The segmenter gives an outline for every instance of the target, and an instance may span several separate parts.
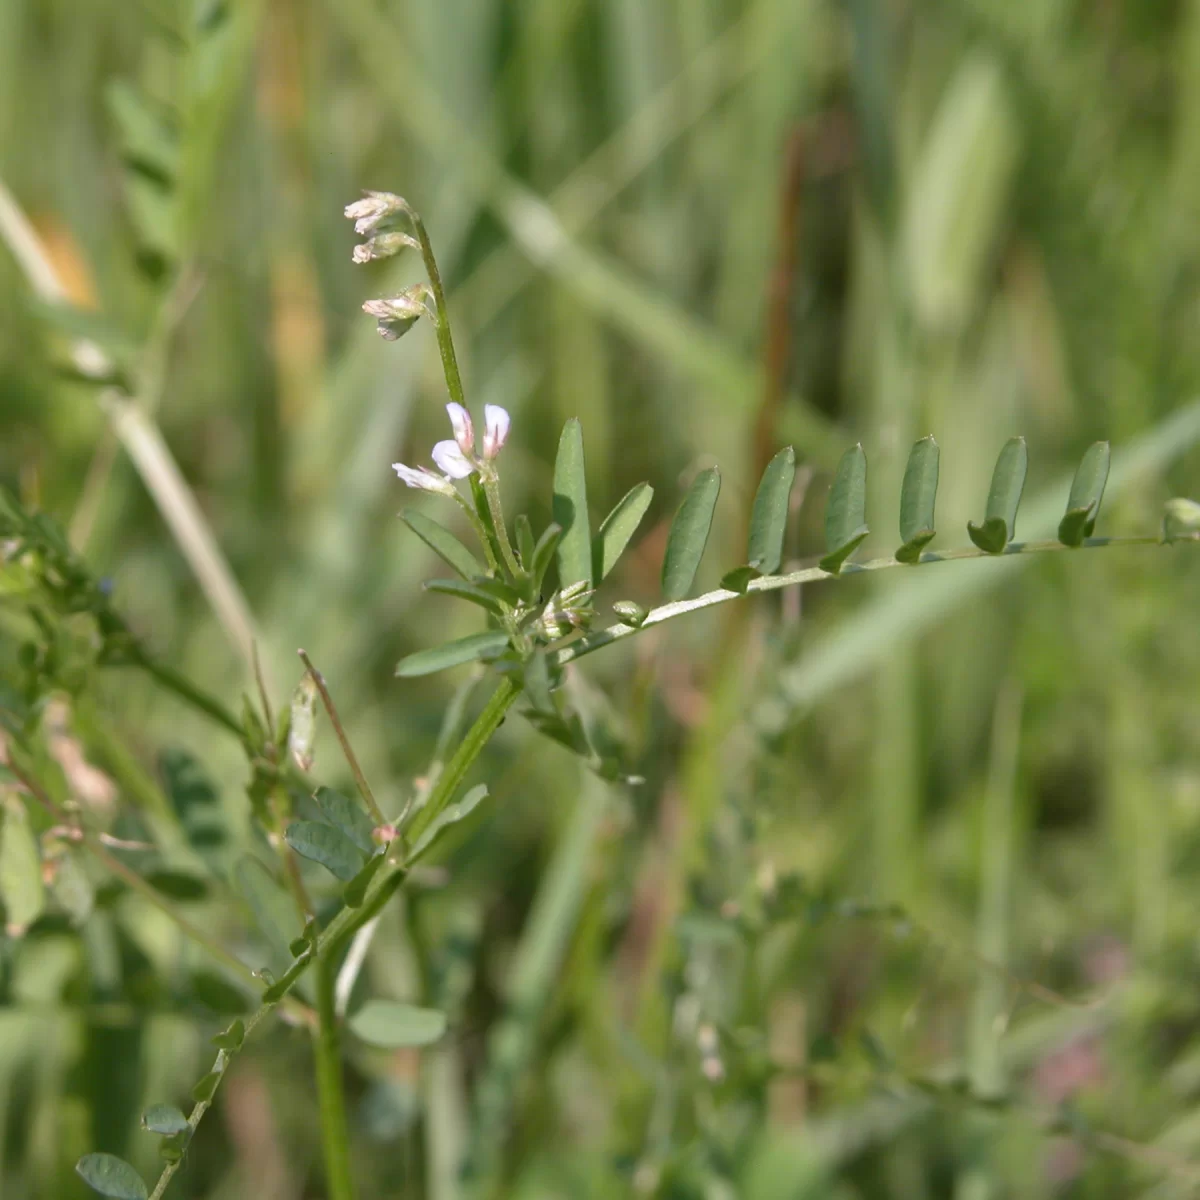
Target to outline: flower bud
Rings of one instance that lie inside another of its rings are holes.
[[[393,256],[405,248],[419,248],[419,243],[409,235],[397,232],[379,233],[367,241],[354,247],[351,257],[355,263],[364,263]]]
[[[488,460],[494,459],[507,441],[511,424],[511,419],[508,413],[503,407],[495,405],[485,405],[485,430],[483,448],[483,457]]]
[[[367,191],[363,198],[347,206],[344,210],[345,217],[355,221],[355,230],[361,237],[370,234],[384,222],[399,213],[407,211],[407,206],[404,200],[390,193]]]
[[[472,418],[465,407],[455,402],[451,402],[446,406],[454,435],[454,439],[465,456],[472,456],[475,451],[475,435]]]

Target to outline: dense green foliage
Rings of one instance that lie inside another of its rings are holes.
[[[186,1150],[168,1197],[325,1196],[330,1096],[343,1088],[358,1195],[373,1197],[1113,1197],[1193,1195],[1200,1172],[1199,724],[1198,554],[1189,546],[1004,554],[1011,540],[1158,535],[1167,498],[1200,491],[1200,5],[1193,0],[438,0],[0,1],[0,485],[0,732],[11,769],[0,768],[0,1197],[130,1195]],[[421,210],[437,251],[469,405],[512,412],[501,487],[516,550],[497,540],[482,486],[472,525],[446,500],[405,490],[388,464],[421,462],[445,431],[445,330],[404,310],[362,316],[363,300],[400,293],[434,303],[417,252],[355,266],[343,206],[367,187],[399,190]],[[483,629],[527,601],[519,574],[485,588],[481,560],[509,555],[597,593],[558,595],[559,633],[597,613],[596,630],[556,655],[541,633],[522,642],[517,709],[476,664],[521,638]],[[822,559],[845,576],[736,600],[630,636],[604,634],[614,600],[629,631],[657,604]],[[857,572],[845,557],[941,552],[974,543],[997,559]],[[320,668],[356,757],[348,763],[295,647]],[[409,858],[385,864],[377,816],[407,824]],[[286,895],[280,863],[300,863],[312,921]],[[470,722],[497,734],[476,762],[461,752]],[[1195,530],[1195,507],[1172,503],[1167,534]],[[336,936],[377,912],[372,936]]]

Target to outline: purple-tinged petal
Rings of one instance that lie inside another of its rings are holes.
[[[454,479],[466,478],[476,469],[456,442],[451,440],[439,441],[434,447],[431,456],[436,466],[447,476]]]
[[[446,406],[456,442],[465,455],[470,456],[475,453],[475,435],[472,418],[465,407],[455,402],[451,402]]]
[[[485,414],[484,457],[489,460],[494,458],[504,446],[510,431],[511,419],[506,409],[496,405],[485,405]]]

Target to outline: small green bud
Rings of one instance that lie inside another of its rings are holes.
[[[1186,498],[1174,498],[1167,501],[1164,508],[1162,533],[1163,541],[1167,543],[1183,540],[1200,538],[1200,503]]]
[[[626,600],[615,602],[612,606],[614,612],[621,618],[622,622],[634,628],[639,628],[645,621],[648,615],[648,610],[643,606],[633,601]]]

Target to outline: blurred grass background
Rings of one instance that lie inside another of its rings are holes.
[[[0,0],[0,179],[30,219],[76,310],[69,320],[37,303],[14,257],[0,252],[0,480],[61,520],[158,652],[231,703],[248,684],[244,656],[211,607],[99,388],[63,376],[63,328],[85,329],[124,367],[138,413],[159,428],[244,594],[279,703],[296,680],[299,645],[323,668],[384,807],[397,809],[428,765],[459,678],[393,679],[401,654],[475,629],[477,619],[420,590],[433,559],[395,518],[405,495],[388,464],[420,461],[445,430],[443,385],[431,328],[385,345],[358,305],[418,279],[416,262],[353,267],[342,207],[366,187],[400,191],[423,213],[441,261],[471,404],[503,403],[515,416],[503,474],[508,508],[547,521],[553,451],[564,418],[581,417],[595,513],[644,478],[657,488],[649,529],[604,596],[654,601],[665,526],[691,473],[719,461],[725,486],[703,584],[741,557],[745,512],[767,454],[791,441],[803,468],[789,546],[797,560],[819,551],[822,502],[836,455],[861,438],[871,461],[872,547],[894,549],[898,481],[911,440],[932,431],[943,447],[939,545],[963,542],[1004,439],[1025,433],[1032,459],[1026,513],[1065,498],[1065,476],[1092,439],[1160,438],[1153,468],[1109,490],[1102,532],[1152,531],[1166,496],[1200,491],[1193,401],[1200,392],[1200,5],[1193,0],[251,0],[238,3]],[[1198,596],[1200,561],[1184,549],[1055,556],[1013,570],[965,564],[817,587],[685,620],[582,662],[571,684],[579,703],[610,714],[641,787],[612,788],[514,718],[482,771],[499,802],[445,860],[450,880],[386,915],[366,960],[371,990],[446,1005],[455,1034],[422,1057],[355,1053],[348,1069],[363,1196],[451,1198],[464,1152],[492,1195],[730,1197],[1170,1197],[1196,1194],[1200,1128]],[[48,918],[4,945],[0,1051],[0,1198],[80,1196],[70,1166],[84,1150],[110,1149],[153,1171],[154,1147],[135,1128],[145,1102],[179,1099],[203,1071],[214,1022],[183,982],[204,957],[129,896],[110,891],[78,931]],[[172,1190],[179,1197],[322,1196],[307,1040],[278,1027],[244,1056]],[[69,734],[116,783],[118,811],[167,805],[163,754],[186,749],[213,779],[233,845],[248,844],[243,762],[209,728],[129,674],[93,681],[69,710]],[[246,908],[218,897],[196,910],[251,962],[256,938]],[[316,776],[338,783],[344,771],[326,734]],[[16,638],[5,628],[0,665],[14,671]]]

